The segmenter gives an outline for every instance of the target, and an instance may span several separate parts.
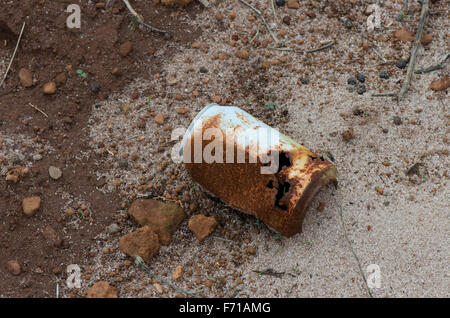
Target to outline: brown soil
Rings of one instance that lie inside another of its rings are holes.
[[[65,11],[69,1],[42,1],[38,0],[14,1],[0,0],[0,58],[7,60],[12,55],[23,21],[26,26],[18,52],[4,85],[0,90],[0,132],[26,135],[38,144],[47,144],[56,151],[46,153],[43,159],[34,163],[28,176],[16,184],[7,184],[3,176],[0,181],[0,297],[49,297],[46,291],[55,289],[53,268],[58,267],[65,269],[68,264],[83,264],[94,237],[108,225],[114,222],[114,212],[119,209],[120,201],[115,193],[107,195],[100,191],[105,181],[97,180],[96,173],[104,168],[95,164],[96,155],[89,151],[86,126],[92,107],[112,93],[116,93],[136,78],[148,78],[157,73],[162,57],[171,56],[174,51],[187,45],[201,33],[198,29],[190,29],[181,24],[174,10],[158,6],[158,12],[152,3],[136,3],[136,9],[154,26],[164,25],[171,35],[167,36],[137,27],[130,27],[131,20],[121,1],[110,1],[110,6],[102,11],[86,1],[81,2],[82,29],[67,29],[66,22],[68,15]],[[73,198],[82,197],[84,202],[89,202],[90,217],[83,220],[82,228],[78,231],[66,226],[68,221],[63,212],[68,203],[61,197],[60,193],[69,193]],[[42,200],[40,211],[32,218],[24,217],[22,210],[22,199],[29,196],[40,196]],[[63,245],[58,248],[47,245],[42,235],[42,229],[51,225],[63,239]],[[59,74],[65,74],[67,81],[58,85],[56,95],[43,95],[42,85],[55,79]],[[35,83],[31,88],[23,89],[17,74],[22,67],[32,71]],[[24,273],[19,276],[11,276],[5,269],[6,263],[12,259],[18,260]],[[48,177],[49,165],[60,167],[63,171],[63,177],[56,182]],[[119,46],[129,40],[134,44],[132,53],[125,57],[119,55]],[[182,15],[195,16],[201,8],[198,4],[193,4],[177,12]],[[90,88],[93,81],[100,83],[101,90],[94,94]],[[29,102],[38,107],[47,114],[47,118],[30,107]],[[24,165],[33,160],[28,152],[20,164]],[[1,168],[13,164],[4,157],[0,164]],[[119,66],[121,71],[121,76],[112,75],[113,68]],[[77,73],[79,68],[88,75],[84,79]],[[168,48],[165,44],[169,39],[172,45]],[[157,56],[153,54],[162,49]]]

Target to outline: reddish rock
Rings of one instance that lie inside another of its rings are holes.
[[[65,73],[61,73],[57,75],[55,79],[56,83],[56,84],[60,85],[64,85],[66,83],[67,79],[67,77]]]
[[[442,91],[450,87],[450,77],[448,76],[444,76],[441,78],[436,80],[431,83],[430,88],[431,89],[435,91]]]
[[[176,113],[180,114],[184,114],[188,112],[188,108],[187,110],[185,107],[181,107],[176,109]]]
[[[43,235],[45,239],[47,242],[48,243],[53,246],[58,247],[62,245],[62,240],[55,230],[50,226],[46,226],[43,231]]]
[[[287,7],[291,9],[298,9],[300,6],[298,0],[287,0]]]
[[[57,276],[61,274],[62,274],[63,270],[60,266],[57,266],[52,269],[53,274]]]
[[[8,170],[5,180],[10,182],[17,183],[20,179],[21,178],[25,177],[28,173],[29,172],[29,168],[20,166],[18,165],[19,166],[15,166]]]
[[[353,128],[350,127],[350,128],[345,131],[341,134],[343,139],[345,142],[349,142],[350,140],[354,139],[354,132]]]
[[[399,40],[405,42],[410,42],[414,41],[415,35],[414,37],[414,33],[406,29],[400,29],[394,32],[394,37]]]
[[[159,114],[154,117],[155,122],[161,125],[164,124],[164,116],[161,114]]]
[[[129,41],[128,41],[124,43],[120,46],[119,52],[121,56],[125,57],[129,55],[133,49],[133,43]]]
[[[15,276],[18,276],[21,272],[21,267],[19,263],[15,260],[11,260],[6,263],[6,270],[10,273]]]
[[[243,49],[241,50],[240,50],[236,52],[236,56],[242,59],[243,59],[247,60],[249,57],[249,52],[247,50]]]
[[[25,87],[31,87],[33,84],[33,79],[31,71],[27,70],[29,69],[22,68],[19,72],[19,77],[21,84]]]
[[[24,198],[22,203],[23,211],[26,216],[32,216],[34,215],[36,211],[38,211],[40,207],[41,201],[40,197],[36,196],[32,197]]]
[[[194,234],[199,241],[202,241],[207,237],[214,231],[218,224],[214,217],[208,217],[204,215],[199,215],[192,216],[190,219],[188,223],[188,227]]]
[[[100,281],[96,283],[93,286],[87,290],[87,297],[90,298],[118,298],[118,294],[119,290],[116,288],[112,286],[106,281]]]
[[[421,44],[423,45],[427,45],[431,42],[433,38],[431,34],[423,34],[421,40]]]
[[[44,84],[43,89],[44,94],[51,95],[55,93],[56,91],[56,83],[52,81],[53,82],[51,82]]]
[[[120,67],[116,66],[117,67],[114,67],[111,73],[114,75],[118,75],[116,76],[120,75],[121,71]]]
[[[159,242],[163,245],[167,245],[170,243],[171,237],[179,225],[185,218],[184,210],[178,205],[174,203],[167,203],[155,200],[147,199],[141,199],[134,201],[127,213],[136,220],[142,226],[147,225],[159,236]]]
[[[136,231],[128,234],[122,237],[119,242],[119,247],[121,251],[128,255],[132,257],[139,256],[145,261],[147,261],[153,257],[158,251],[159,247],[159,243],[157,234],[148,226],[144,226]]]
[[[183,267],[180,265],[178,265],[175,269],[172,276],[172,280],[176,281],[178,280],[182,277],[183,273]]]

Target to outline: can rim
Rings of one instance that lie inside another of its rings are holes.
[[[191,135],[194,129],[196,123],[204,114],[207,111],[211,108],[217,106],[221,106],[216,103],[211,103],[207,105],[194,117],[192,121],[183,137],[179,151],[179,155],[182,159],[183,157],[183,153],[184,145],[186,141]]]

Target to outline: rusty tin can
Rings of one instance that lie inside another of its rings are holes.
[[[336,183],[336,167],[288,137],[284,135],[237,107],[208,104],[193,120],[181,143],[180,155],[192,178],[206,190],[234,208],[253,215],[281,234],[288,237],[300,232],[308,205],[315,195],[330,182]]]

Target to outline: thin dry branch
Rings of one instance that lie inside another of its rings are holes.
[[[128,0],[122,0],[131,14],[134,18],[134,21],[140,24],[154,32],[163,33],[168,34],[166,33],[170,33],[168,31],[162,30],[152,26],[152,25],[143,22],[144,20],[143,16],[137,13],[131,5]]]
[[[418,70],[414,70],[414,73],[419,74],[423,74],[431,72],[437,70],[443,69],[445,66],[447,60],[450,56],[450,53],[448,53],[442,57],[438,62],[438,64],[430,66],[424,69]]]
[[[384,96],[397,97],[397,101],[400,101],[404,96],[409,87],[414,69],[415,62],[418,50],[422,36],[423,32],[424,25],[426,21],[429,11],[429,0],[424,0],[422,6],[420,18],[415,38],[411,52],[409,63],[407,71],[406,77],[400,90],[397,94],[391,93],[387,93],[373,94],[372,97],[380,97]]]
[[[276,23],[279,23],[279,19],[278,19],[274,5],[274,1],[276,0],[268,0],[271,2],[272,12],[273,10],[274,19]]]
[[[46,117],[48,118],[49,116],[43,111],[31,103],[28,104],[28,105],[42,114]]]
[[[128,0],[123,0],[123,1],[127,8],[134,17],[139,20],[142,21],[144,20],[142,15],[138,14],[131,5]]]
[[[1,82],[0,83],[0,87],[1,87],[6,79],[7,76],[11,67],[17,51],[21,40],[26,23],[24,22],[23,21],[23,25],[20,33],[18,39],[16,46],[14,51],[7,69],[3,78]]]
[[[422,37],[424,25],[426,21],[428,15],[429,9],[429,0],[424,0],[422,7],[419,23],[411,53],[410,61],[408,66],[406,78],[398,95],[398,100],[401,100],[408,89],[410,84],[417,54],[420,43]]]
[[[278,48],[276,47],[269,47],[268,49],[274,50],[291,52],[298,53],[312,53],[324,50],[325,49],[330,47],[336,43],[333,40],[328,42],[322,44],[322,45],[317,48],[309,50],[306,50],[306,51],[293,48],[285,47]]]
[[[367,289],[367,291],[370,297],[373,298],[373,296],[367,282],[364,272],[362,268],[361,263],[355,251],[354,250],[350,240],[348,237],[343,218],[343,215],[341,207],[339,207],[339,213],[344,236],[347,243],[357,263],[360,273],[365,284]]]
[[[279,43],[279,41],[275,34],[272,31],[270,27],[264,17],[264,16],[261,11],[256,8],[250,4],[243,0],[239,0],[240,2],[253,10],[261,19],[263,23],[267,29],[269,33],[273,39],[276,43]]]
[[[319,47],[318,48],[306,51],[306,53],[312,53],[316,52],[321,51],[329,47],[330,47],[336,43],[334,41],[330,41],[326,43],[325,43]]]

